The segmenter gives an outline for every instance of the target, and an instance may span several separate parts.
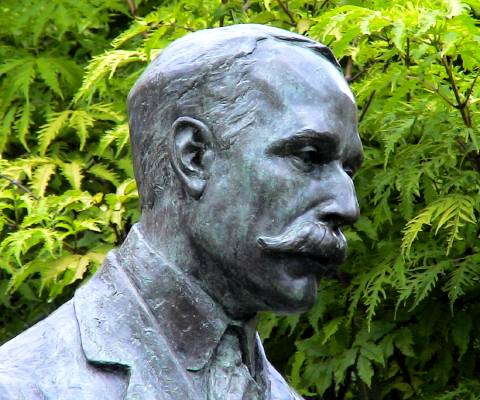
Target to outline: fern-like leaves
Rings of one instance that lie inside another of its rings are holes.
[[[61,131],[67,124],[69,118],[71,114],[71,110],[66,110],[56,113],[52,113],[49,117],[47,123],[40,128],[39,133],[39,151],[41,155],[45,154],[50,143],[59,135]]]
[[[435,235],[442,229],[446,230],[448,235],[447,242],[447,254],[448,254],[455,240],[460,240],[462,239],[459,233],[460,229],[467,223],[475,223],[476,220],[474,212],[474,201],[470,196],[462,195],[451,195],[442,198],[430,204],[419,214],[407,223],[403,233],[402,250],[404,255],[409,255],[411,250],[412,245],[425,225],[435,225]]]
[[[118,67],[129,63],[141,61],[146,61],[146,57],[143,52],[138,51],[120,50],[112,50],[94,58],[87,67],[87,71],[84,77],[82,85],[75,96],[74,101],[77,102],[81,99],[85,99],[89,101],[93,95],[100,80],[112,78],[115,72]]]

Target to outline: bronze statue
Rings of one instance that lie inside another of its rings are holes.
[[[101,399],[176,400],[289,400],[300,399],[268,361],[255,329],[258,311],[301,312],[315,303],[318,278],[332,273],[345,258],[346,241],[339,227],[355,222],[359,212],[352,177],[362,161],[362,147],[357,131],[356,102],[331,51],[326,46],[294,33],[259,25],[239,25],[194,32],[168,46],[148,67],[129,94],[130,133],[135,172],[142,205],[142,216],[120,248],[110,252],[98,273],[76,291],[75,297],[42,321],[0,348],[0,399],[97,400]]]

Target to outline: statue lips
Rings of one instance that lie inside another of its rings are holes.
[[[326,269],[340,264],[345,260],[346,256],[347,242],[342,232],[336,227],[332,227],[327,224],[320,221],[300,221],[289,226],[284,232],[279,235],[274,237],[266,236],[262,236],[257,239],[257,243],[261,249],[267,252],[295,256],[304,256],[318,266],[319,272],[327,272]],[[311,263],[306,263],[305,268],[301,268],[300,275],[313,272]]]

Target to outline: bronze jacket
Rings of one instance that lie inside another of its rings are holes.
[[[209,363],[222,336],[228,326],[238,324],[227,317],[216,303],[202,290],[179,270],[168,264],[148,245],[137,226],[134,226],[123,246],[110,252],[98,273],[76,291],[74,297],[49,316],[15,338],[0,347],[0,400],[106,400],[201,400],[209,398],[204,386],[205,366]],[[301,400],[266,359],[258,334],[253,334],[257,372],[266,384],[262,400]]]

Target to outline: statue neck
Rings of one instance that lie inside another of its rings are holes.
[[[138,227],[149,246],[161,255],[167,262],[180,270],[191,279],[219,304],[230,318],[243,321],[252,320],[256,315],[258,311],[248,309],[233,295],[234,291],[231,286],[236,284],[233,277],[227,277],[219,272],[220,266],[217,261],[210,259],[208,255],[196,246],[186,232],[185,226],[186,222],[178,213],[179,205],[172,205],[173,210],[166,207],[161,210],[157,209],[150,212],[144,212]]]

